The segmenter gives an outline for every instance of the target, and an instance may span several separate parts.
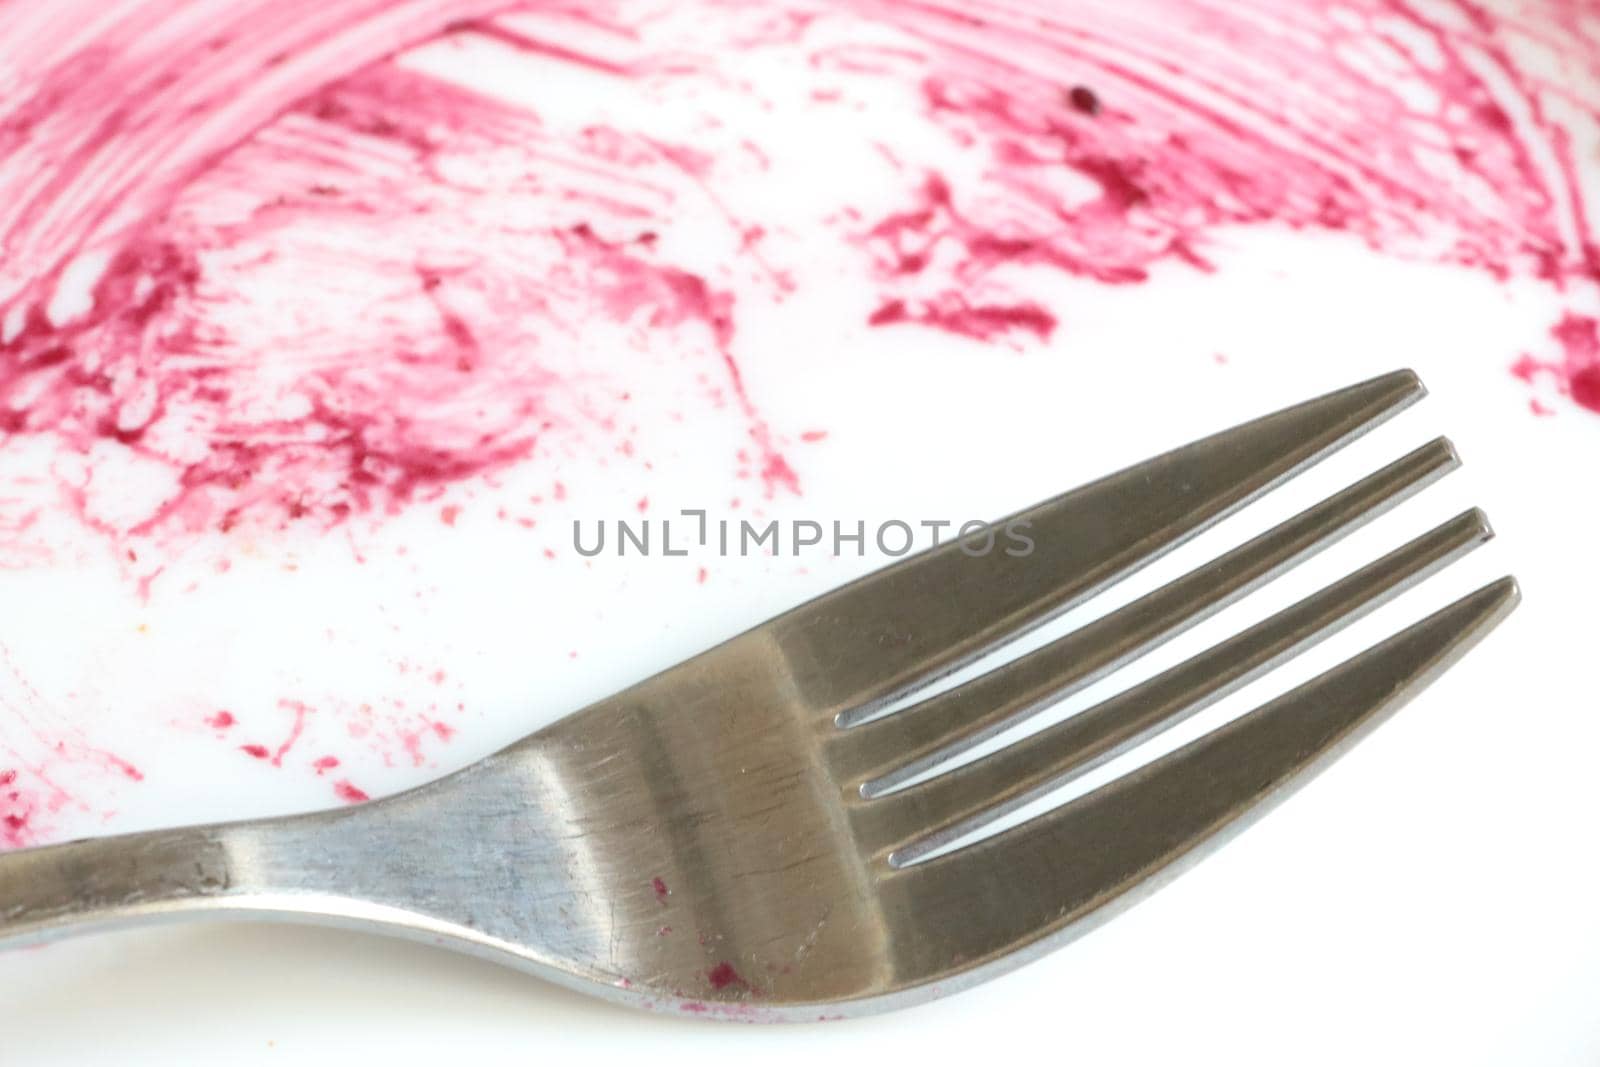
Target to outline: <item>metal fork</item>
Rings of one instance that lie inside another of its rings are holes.
[[[1438,675],[1515,606],[1519,592],[1510,577],[1491,584],[1194,742],[1029,820],[982,837],[984,826],[1220,698],[1492,536],[1482,514],[1471,510],[1193,658],[992,753],[946,768],[943,764],[1195,624],[1456,466],[1450,443],[1436,440],[1179,579],[966,683],[887,712],[887,705],[1098,592],[1416,400],[1425,392],[1411,372],[1397,372],[1279,412],[1165,454],[1019,513],[1035,548],[1023,557],[952,541],[819,597],[438,781],[364,806],[297,816],[81,841],[0,855],[0,945],[38,942],[75,932],[186,917],[271,918],[350,925],[432,941],[526,969],[582,991],[637,1006],[737,1018],[796,1020],[884,1010],[952,992],[1018,966],[1092,926],[1192,861],[1312,774]]]

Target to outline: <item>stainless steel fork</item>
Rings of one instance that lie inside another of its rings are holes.
[[[998,833],[988,824],[1218,699],[1491,536],[1482,514],[1471,510],[1195,657],[983,757],[948,761],[1183,631],[1456,466],[1448,441],[1433,441],[1187,575],[966,683],[895,709],[887,705],[1091,596],[1422,396],[1416,376],[1401,371],[1302,404],[1165,454],[1020,513],[1035,549],[1024,556],[953,541],[819,597],[436,782],[363,806],[299,816],[88,840],[0,855],[0,945],[148,921],[225,916],[337,923],[439,942],[629,1005],[745,1019],[809,1019],[887,1009],[949,993],[1020,965],[1103,919],[1195,858],[1306,778],[1433,679],[1515,606],[1519,592],[1509,577],[1473,593],[1279,698],[1105,785]]]

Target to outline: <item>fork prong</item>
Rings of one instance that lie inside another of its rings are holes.
[[[1021,722],[1179,634],[1256,589],[1282,572],[1405,500],[1460,464],[1452,445],[1440,437],[1261,534],[1154,591],[1046,645],[962,685],[850,729],[836,739],[830,757],[838,777],[860,782],[862,795],[870,797],[886,792]]]
[[[1128,775],[1022,825],[949,854],[892,873],[885,882],[886,907],[916,910],[929,936],[903,946],[905,972],[937,976],[957,957],[968,962],[992,960],[1032,944],[1041,952],[1111,916],[1204,855],[1304,783],[1441,674],[1515,607],[1520,593],[1509,576],[1484,587],[1288,693]],[[1032,954],[1021,951],[1012,964]]]
[[[1272,414],[1175,450],[1001,520],[1031,540],[1032,550],[1003,537],[985,554],[977,538],[949,542],[810,601],[763,626],[763,635],[788,661],[796,695],[825,716],[860,722],[884,703],[965,664],[997,644],[1043,622],[1189,538],[1298,471],[1419,399],[1425,392],[1413,372],[1399,371]]]
[[[893,865],[910,863],[991,822],[1197,713],[1492,537],[1483,513],[1472,509],[1287,608],[1179,664],[1088,709],[983,758],[863,804],[856,825],[865,846],[887,849]]]

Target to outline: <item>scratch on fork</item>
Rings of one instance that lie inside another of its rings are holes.
[[[800,963],[804,958],[815,946],[820,937],[823,929],[830,919],[833,908],[832,903],[826,903],[823,907],[822,915],[809,935],[796,948],[793,959],[796,964]]]
[[[613,891],[610,895],[609,921],[610,929],[610,935],[608,947],[608,961],[615,967],[617,958],[616,951],[618,933],[616,920],[617,892]]]

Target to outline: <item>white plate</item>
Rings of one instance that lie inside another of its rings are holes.
[[[1519,576],[1526,603],[1499,632],[1398,717],[1277,813],[1145,904],[1047,959],[962,996],[899,1014],[801,1030],[746,1030],[624,1013],[505,970],[419,947],[327,930],[207,924],[98,937],[0,957],[0,1062],[30,1064],[434,1062],[466,1055],[490,1063],[608,1054],[689,1063],[726,1048],[767,1061],[997,1055],[996,1042],[1045,1047],[1069,1062],[1304,1062],[1592,1063],[1600,1051],[1600,872],[1592,846],[1600,730],[1595,653],[1598,414],[1546,393],[1553,417],[1531,414],[1529,389],[1507,369],[1522,352],[1553,359],[1549,327],[1592,294],[1373,250],[1353,236],[1261,226],[1207,230],[1210,273],[1163,259],[1147,284],[1117,287],[1040,271],[1015,282],[1060,319],[1048,342],[1016,330],[992,345],[917,326],[866,327],[877,298],[859,261],[829,257],[834,231],[806,228],[807,213],[843,182],[889,204],[908,187],[857,158],[838,126],[729,113],[729,125],[777,123],[786,157],[717,188],[791,224],[762,246],[798,283],[781,301],[767,268],[729,251],[724,281],[743,295],[735,350],[749,411],[713,349],[640,349],[629,331],[557,354],[608,407],[588,422],[573,391],[561,425],[527,460],[322,531],[317,523],[145,539],[137,562],[54,510],[50,559],[16,557],[0,576],[0,764],[22,767],[27,842],[307,809],[399,790],[456,768],[563,714],[884,561],[882,554],[719,555],[584,558],[573,549],[573,522],[671,520],[680,539],[698,508],[715,520],[862,522],[987,519],[1211,430],[1402,365],[1416,369],[1434,394],[1420,406],[1141,575],[1107,601],[1125,599],[1441,432],[1460,446],[1464,470],[1140,665],[1134,674],[1174,661],[1470,505],[1485,507],[1501,536],[1488,547],[1173,735],[1187,738],[1503,572]],[[526,95],[551,83],[490,54],[436,47],[406,63]],[[673,210],[690,259],[727,235],[726,207],[709,198]],[[572,80],[555,125],[616,104],[603,77]],[[325,283],[302,274],[248,291],[280,313]],[[926,133],[881,99],[858,122],[916,139]],[[762,433],[792,468],[798,491],[760,477]],[[51,468],[8,444],[7,478]]]

